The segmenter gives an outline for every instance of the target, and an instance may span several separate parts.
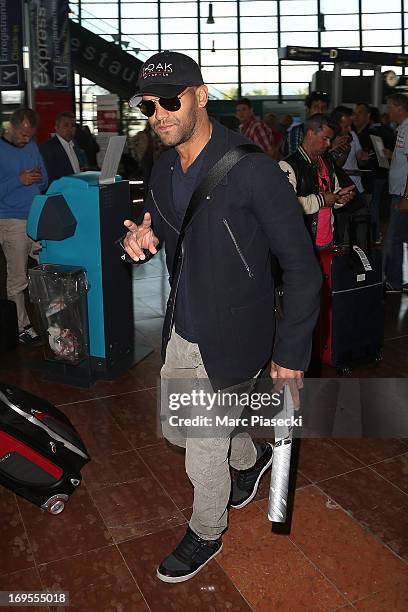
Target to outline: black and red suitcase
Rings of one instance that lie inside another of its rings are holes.
[[[91,459],[79,435],[67,417],[53,405],[47,401],[11,385],[0,384],[0,483],[12,491],[53,514],[59,514],[63,509],[69,497],[81,483],[81,468]]]
[[[314,336],[314,352],[322,363],[336,367],[342,373],[347,373],[353,365],[377,361],[382,358],[384,335],[384,296],[382,274],[382,256],[380,250],[368,248],[366,252],[357,245],[345,247],[337,247],[320,251],[318,255],[323,274],[323,284],[321,292],[321,309]]]

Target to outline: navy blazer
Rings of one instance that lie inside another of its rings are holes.
[[[44,142],[39,146],[40,152],[44,160],[47,171],[49,181],[48,185],[50,185],[52,181],[56,180],[62,177],[74,174],[74,172],[69,158],[57,136],[54,137]],[[74,145],[74,151],[76,148]]]
[[[216,387],[224,386],[223,381],[247,380],[258,372],[272,356],[279,365],[296,370],[306,370],[310,361],[312,334],[318,316],[321,273],[296,195],[276,162],[263,153],[253,153],[242,159],[204,201],[186,230],[183,246],[184,273],[188,274],[191,310],[197,340],[207,373]],[[172,200],[172,174],[177,153],[174,148],[161,155],[153,169],[145,208],[152,216],[153,229],[161,243],[165,243],[168,270],[171,274],[180,226]],[[213,120],[213,130],[197,184],[214,164],[230,148],[250,141]],[[284,297],[283,301],[284,313],[275,335],[274,304],[274,282],[270,254],[277,256],[283,272]],[[171,333],[174,302],[177,296],[174,288],[169,300],[163,332],[164,355]],[[171,284],[176,286],[179,279],[171,278]]]

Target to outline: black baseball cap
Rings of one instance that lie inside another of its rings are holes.
[[[137,84],[136,92],[129,102],[130,107],[136,107],[142,99],[143,95],[151,95],[166,98],[172,98],[177,96],[187,87],[203,84],[203,80],[200,68],[196,62],[189,56],[177,52],[163,51],[152,56],[144,63],[139,73]]]

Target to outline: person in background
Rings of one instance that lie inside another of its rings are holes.
[[[74,140],[76,129],[74,113],[65,111],[58,114],[55,121],[55,136],[42,143],[39,148],[47,170],[49,184],[61,177],[79,173],[81,171],[79,158],[82,156]]]
[[[154,154],[155,146],[154,139],[151,128],[148,122],[147,122],[144,130],[138,131],[132,139],[132,148],[137,159],[141,172],[144,189],[147,189],[154,160]]]
[[[275,152],[275,145],[272,130],[262,121],[256,118],[253,110],[251,101],[247,98],[242,98],[235,103],[237,117],[240,122],[240,130],[241,134],[251,140],[265,152],[270,156],[274,158]]]
[[[380,118],[381,125],[385,128],[390,132],[395,135],[394,123],[391,122],[389,115],[387,112],[383,112],[385,113],[381,113]]]
[[[26,108],[17,109],[11,116],[9,127],[0,139],[0,244],[3,250],[7,267],[7,294],[9,299],[16,303],[20,344],[38,345],[42,342],[30,322],[26,309],[24,292],[27,286],[27,271],[28,257],[31,256],[38,260],[38,256],[34,252],[37,246],[27,235],[26,230],[28,216],[33,200],[47,185],[47,173],[37,146],[33,140],[37,126],[37,115],[33,110]]]
[[[369,136],[370,118],[370,107],[367,103],[361,102],[355,103],[354,110],[352,116],[352,122],[360,142],[361,147],[364,149],[370,149],[371,145],[371,141]]]
[[[329,107],[330,100],[329,96],[326,92],[314,91],[305,98],[306,119],[311,116],[317,113],[322,114],[326,113]],[[285,156],[293,154],[302,143],[304,134],[304,123],[293,125],[287,134],[286,139],[283,145],[283,155]]]
[[[370,156],[374,157],[375,155],[370,135],[371,115],[371,106],[364,102],[359,102],[355,104],[352,117],[353,125],[358,137],[362,151],[366,154],[366,158],[360,158],[361,175],[367,209],[369,208],[372,197],[373,185],[373,177],[372,168],[370,168],[369,159]]]
[[[366,159],[359,159],[362,170],[362,179],[366,201],[367,208],[370,208],[373,224],[374,239],[377,243],[381,243],[380,226],[380,215],[379,184],[376,180],[376,176],[385,177],[380,173],[371,137],[371,135],[378,135],[386,140],[385,144],[386,148],[393,148],[394,139],[384,126],[383,128],[375,115],[376,109],[372,110],[370,106],[363,102],[359,102],[354,106],[353,121],[362,149],[366,155]],[[377,120],[377,128],[372,126],[374,120]]]
[[[391,196],[391,216],[384,247],[384,266],[385,286],[387,293],[408,293],[408,285],[403,283],[403,245],[408,242],[408,99],[404,94],[396,93],[387,97],[387,108],[391,121],[395,122],[398,126],[394,151],[383,149],[391,160],[389,175],[389,192]]]
[[[286,137],[287,133],[291,126],[293,122],[293,118],[290,114],[286,114],[284,115],[280,115],[279,118],[278,128],[279,130],[282,134],[284,138]]]
[[[272,131],[274,142],[274,149],[273,158],[277,160],[281,159],[281,147],[284,138],[282,133],[279,129],[278,117],[274,112],[269,112],[265,114],[263,119],[265,123]]]
[[[353,113],[351,109],[345,106],[339,106],[334,109],[330,115],[330,119],[336,130],[338,136],[345,137],[346,143],[336,148],[331,148],[331,154],[334,158],[339,166],[349,175],[357,190],[360,194],[364,194],[364,189],[359,168],[358,161],[365,161],[369,159],[369,154],[363,151],[358,138],[352,127],[352,117]]]
[[[388,126],[391,124],[390,118],[388,113],[387,112],[383,112],[380,116],[380,120],[383,125]]]
[[[352,206],[339,210],[334,209],[334,219],[335,241],[338,245],[349,241],[349,224],[354,213],[356,212],[368,215],[367,205],[359,165],[359,159],[367,157],[362,151],[356,134],[352,129],[352,111],[349,107],[341,105],[335,108],[330,115],[330,120],[335,132],[335,140],[338,144],[332,147],[328,153],[335,162],[335,171],[341,187],[345,187],[354,184],[356,188]],[[365,248],[367,237],[366,227],[358,226],[357,243]]]
[[[80,162],[80,166],[87,170],[100,170],[97,161],[97,153],[99,152],[100,148],[94,135],[92,134],[88,125],[81,125],[76,122],[75,142],[80,146],[80,150],[84,152],[86,158],[83,164]]]
[[[207,113],[208,91],[198,65],[188,56],[173,52],[162,52],[149,58],[141,68],[136,92],[130,103],[147,116],[151,127],[169,149],[161,154],[153,169],[142,222],[138,225],[129,220],[124,222],[128,231],[121,243],[133,262],[146,260],[146,251],[151,257],[164,242],[172,287],[164,323],[162,351],[164,362],[161,372],[162,390],[175,379],[213,390],[228,387],[235,382],[252,385],[254,378],[272,357],[268,370],[272,379],[288,379],[297,388],[310,359],[311,338],[318,314],[321,274],[295,195],[274,161],[261,152],[251,153],[232,168],[223,181],[204,199],[177,247],[180,229],[191,197],[197,187],[226,152],[250,141],[209,118]],[[261,478],[272,463],[272,445],[254,443],[247,432],[240,435],[221,434],[219,428],[208,435],[190,430],[186,437],[174,431],[170,441],[186,448],[185,460],[186,472],[194,487],[194,505],[188,528],[180,542],[158,567],[157,577],[164,582],[177,583],[194,577],[222,549],[222,534],[227,527],[228,507],[242,508],[253,500]],[[274,343],[274,285],[271,262],[272,255],[276,256],[283,271],[284,310]],[[231,484],[230,464],[239,471]],[[165,408],[170,397],[163,391],[161,401]],[[196,409],[190,405],[191,415]]]
[[[317,249],[329,248],[333,243],[333,218],[332,207],[338,208],[343,206],[354,198],[354,185],[341,189],[336,175],[334,161],[330,155],[325,155],[331,147],[331,143],[334,133],[328,115],[316,114],[305,121],[303,141],[295,153],[280,161],[279,165],[287,177],[298,197],[299,202],[302,207],[314,244]]]
[[[377,245],[382,243],[382,235],[380,229],[380,212],[388,202],[388,169],[379,166],[378,160],[374,150],[369,158],[368,167],[372,172],[372,192],[370,204],[370,212],[373,225],[373,239]],[[381,123],[379,110],[375,107],[370,107],[370,119],[369,134],[381,138],[385,148],[392,151],[395,145],[395,135],[393,130]]]

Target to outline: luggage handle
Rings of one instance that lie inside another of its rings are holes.
[[[76,454],[86,459],[89,457],[80,449],[70,442],[61,437],[61,436],[39,420],[33,414],[29,415],[16,404],[13,404],[0,389],[0,399],[3,403],[20,416],[46,432],[52,439],[50,442],[52,452],[56,452],[56,447],[54,440],[61,443],[64,446]],[[52,445],[54,445],[55,449],[54,449]]]
[[[349,251],[351,255],[353,252],[353,246],[357,244],[357,227],[361,225],[366,225],[366,243],[367,247],[366,249],[368,254],[371,254],[372,250],[371,223],[369,215],[356,215],[349,218]]]

